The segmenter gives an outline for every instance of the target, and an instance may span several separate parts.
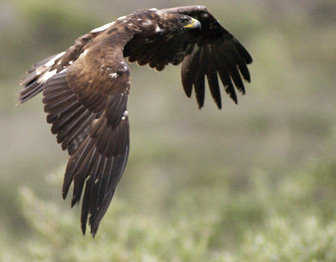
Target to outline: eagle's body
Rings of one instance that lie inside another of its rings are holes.
[[[206,8],[201,6],[186,7],[158,10],[154,9],[142,10],[118,19],[114,22],[93,30],[89,33],[77,39],[74,45],[64,52],[50,57],[34,65],[22,82],[23,88],[20,92],[19,102],[25,102],[42,91],[48,123],[52,124],[52,133],[57,135],[57,142],[61,144],[63,150],[67,150],[70,156],[66,170],[63,187],[63,198],[65,198],[72,181],[74,185],[72,205],[79,203],[83,191],[81,223],[84,234],[88,220],[93,236],[97,231],[99,224],[109,205],[126,164],[129,150],[129,128],[127,106],[127,101],[130,88],[130,72],[125,58],[140,65],[148,64],[159,71],[170,63],[176,65],[182,62],[181,77],[186,96],[191,97],[193,85],[199,107],[203,107],[206,75],[211,93],[217,106],[221,109],[221,99],[218,75],[223,83],[225,90],[236,103],[237,101],[234,85],[241,93],[245,92],[241,75],[245,80],[250,81],[249,71],[246,65],[252,62],[251,57],[244,47],[226,30],[218,22]]]

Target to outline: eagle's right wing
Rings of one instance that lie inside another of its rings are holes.
[[[128,56],[131,62],[136,61],[141,65],[147,64],[151,67],[160,71],[169,63],[176,65],[182,62],[182,68],[181,72],[182,82],[186,95],[190,98],[193,85],[194,87],[199,108],[204,105],[205,82],[206,75],[212,96],[219,109],[221,106],[221,97],[218,78],[219,76],[223,84],[228,95],[237,103],[237,97],[234,86],[244,95],[245,90],[242,78],[250,82],[250,76],[247,64],[252,63],[252,58],[246,49],[224,28],[219,23],[213,15],[204,6],[188,6],[183,7],[159,10],[160,12],[170,14],[184,14],[192,17],[198,20],[201,24],[201,30],[186,30],[181,33],[155,35],[150,39],[146,39],[135,36],[125,47],[125,56]]]

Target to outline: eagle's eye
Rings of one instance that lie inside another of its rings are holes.
[[[183,25],[185,25],[189,23],[190,21],[190,19],[186,17],[182,17],[180,20],[180,23]]]

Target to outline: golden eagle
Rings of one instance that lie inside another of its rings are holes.
[[[87,221],[91,227],[92,236],[96,234],[99,224],[108,208],[127,161],[129,150],[129,128],[127,103],[130,87],[130,71],[125,59],[143,65],[147,64],[160,72],[168,64],[178,65],[182,63],[181,75],[184,91],[189,98],[194,88],[199,108],[203,107],[205,87],[205,75],[212,96],[217,106],[221,109],[221,98],[218,74],[227,94],[237,103],[235,88],[244,95],[245,91],[242,78],[250,82],[250,76],[247,65],[253,61],[248,52],[216,19],[204,6],[188,6],[161,10],[153,9],[141,10],[119,18],[115,21],[93,30],[77,39],[74,45],[63,52],[45,59],[33,66],[21,83],[23,87],[19,94],[19,102],[23,103],[43,91],[43,101],[48,123],[52,125],[51,130],[61,145],[63,150],[67,150],[70,156],[66,168],[62,193],[63,198],[66,198],[71,182],[74,186],[71,206],[79,202],[83,192],[81,219],[81,231],[85,234]]]

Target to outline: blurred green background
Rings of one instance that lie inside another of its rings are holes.
[[[132,87],[128,105],[131,127],[131,150],[128,164],[115,196],[95,238],[81,235],[79,224],[79,208],[70,209],[70,202],[61,200],[61,188],[67,153],[60,150],[46,123],[40,96],[19,107],[15,106],[15,96],[20,89],[19,82],[31,65],[48,56],[68,48],[77,37],[118,17],[145,8],[163,8],[201,3],[192,1],[160,1],[156,0],[134,1],[1,0],[0,5],[0,173],[0,261],[336,261],[336,159],[335,155],[336,137],[336,2],[332,0],[278,1],[274,0],[236,1],[202,1],[230,32],[237,37],[250,52],[255,61],[250,67],[253,82],[247,85],[247,95],[239,98],[239,106],[223,95],[223,110],[217,110],[207,89],[205,107],[199,112],[194,96],[191,100],[185,97],[180,81],[180,67],[169,66],[165,71],[158,73],[145,67],[131,66]]]

